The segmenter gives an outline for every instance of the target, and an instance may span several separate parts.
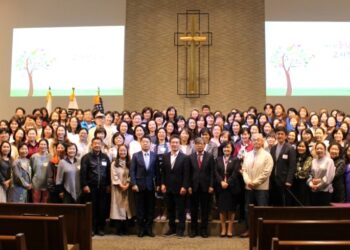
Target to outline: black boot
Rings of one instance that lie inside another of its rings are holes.
[[[127,220],[123,220],[122,223],[122,228],[121,228],[123,235],[128,235],[128,221]]]
[[[116,235],[122,236],[123,235],[122,230],[122,221],[118,220],[115,222],[115,224],[116,232],[115,230]]]

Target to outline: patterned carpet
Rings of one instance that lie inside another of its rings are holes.
[[[132,250],[136,249],[141,250],[159,250],[163,249],[170,250],[204,250],[217,249],[224,250],[228,249],[233,250],[245,250],[249,248],[249,243],[248,239],[242,239],[238,237],[235,237],[231,239],[225,238],[215,237],[211,237],[204,239],[200,237],[192,238],[187,237],[181,238],[177,238],[176,236],[172,236],[168,237],[158,236],[154,238],[147,237],[141,238],[134,236],[123,236],[123,237],[111,235],[109,235],[102,237],[97,236],[93,237],[93,250]]]

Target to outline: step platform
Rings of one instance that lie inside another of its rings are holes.
[[[168,224],[168,220],[156,220],[155,218],[153,226],[153,233],[158,236],[164,235],[168,230],[169,228]],[[213,220],[209,222],[208,228],[208,232],[210,236],[220,236],[221,229],[220,228],[220,221],[218,220]],[[233,228],[233,234],[234,236],[238,236],[246,230],[246,228],[245,223],[237,222],[239,221],[234,221]],[[115,229],[113,225],[113,222],[109,223],[107,223],[106,233],[109,234],[115,234]],[[136,223],[131,223],[135,225],[129,227],[129,234],[137,234],[137,227]],[[190,221],[186,221],[185,232],[185,236],[189,235],[190,229],[190,225],[191,227]],[[200,226],[200,222],[199,220],[199,224]]]

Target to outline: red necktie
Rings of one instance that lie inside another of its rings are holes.
[[[199,169],[201,169],[202,165],[202,157],[201,159],[202,156],[203,155],[198,153],[197,156],[197,160]]]

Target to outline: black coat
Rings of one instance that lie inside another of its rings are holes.
[[[183,152],[179,151],[174,164],[174,168],[171,168],[171,152],[164,154],[161,175],[161,184],[165,185],[168,193],[179,194],[181,188],[183,187],[187,189],[189,186],[190,171],[189,162],[189,158]]]
[[[345,163],[344,159],[343,159],[339,157],[339,158],[334,159],[335,169],[336,167],[335,174],[332,184],[334,189],[332,196],[332,201],[335,202],[345,202],[345,184],[344,175],[345,167]]]
[[[229,185],[227,189],[231,191],[232,194],[237,194],[241,192],[241,182],[240,184],[239,178],[240,172],[239,174],[240,166],[240,161],[238,158],[234,158],[231,156],[228,161],[226,171],[226,176],[227,182]],[[216,188],[217,192],[223,191],[222,190],[221,183],[225,178],[225,167],[223,157],[219,157],[216,159],[215,170]]]
[[[90,152],[82,157],[81,162],[80,177],[81,187],[88,186],[97,188],[109,186],[111,182],[111,177],[110,172],[111,166],[109,158],[107,155],[101,152],[97,154],[93,152]]]
[[[277,144],[272,147],[270,152],[272,156],[274,163],[274,164],[270,179],[272,183],[278,186],[283,186],[287,182],[291,184],[293,183],[294,176],[296,169],[296,154],[295,150],[290,144],[286,142],[283,146],[277,159],[276,158],[276,152]]]
[[[190,187],[192,187],[193,192],[195,192],[199,191],[199,187],[201,187],[201,191],[204,192],[208,192],[209,188],[210,187],[214,188],[214,179],[215,163],[213,155],[207,152],[203,152],[202,166],[199,168],[197,160],[197,153],[192,153],[190,156],[190,168],[191,174],[190,183]]]

